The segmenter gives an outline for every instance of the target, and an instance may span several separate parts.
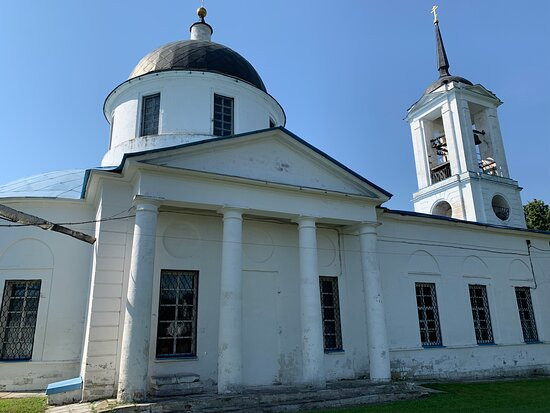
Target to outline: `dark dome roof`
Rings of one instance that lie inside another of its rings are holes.
[[[240,79],[266,92],[266,88],[262,80],[252,65],[239,54],[226,46],[208,41],[193,40],[174,42],[164,45],[150,53],[141,60],[131,73],[129,79],[134,78],[148,73],[161,71],[178,70],[200,71],[217,73]]]
[[[469,85],[474,85],[470,81],[462,77],[449,75],[450,76],[444,76],[440,77],[437,81],[433,82],[426,90],[425,93],[427,94],[432,92],[437,89],[444,84],[447,84],[453,82],[458,82],[463,83]]]

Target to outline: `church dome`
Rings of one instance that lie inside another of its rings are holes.
[[[449,75],[450,76],[443,76],[434,82],[427,88],[425,92],[426,94],[430,93],[434,91],[443,85],[446,84],[453,82],[462,83],[468,85],[472,85],[472,82],[462,77]]]
[[[246,82],[267,93],[267,91],[262,79],[252,65],[243,57],[233,50],[220,44],[204,40],[189,40],[185,41],[176,41],[162,46],[145,56],[134,69],[130,75],[130,79],[153,72],[177,70],[211,72],[233,77]]]

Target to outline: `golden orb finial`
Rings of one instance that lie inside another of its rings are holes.
[[[202,20],[207,16],[207,11],[205,7],[201,6],[201,7],[197,9],[197,13],[199,18]]]

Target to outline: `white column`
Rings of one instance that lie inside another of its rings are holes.
[[[451,174],[456,175],[466,171],[467,167],[465,159],[461,154],[463,153],[463,149],[460,131],[460,127],[459,123],[455,123],[455,117],[452,111],[451,103],[447,98],[447,102],[443,103],[441,107],[442,120],[444,128],[444,133],[447,141],[448,157],[451,169]]]
[[[376,227],[378,223],[362,223],[359,229],[359,233],[364,287],[365,291],[369,362],[370,379],[374,381],[387,381],[391,379],[389,351],[382,291],[381,279],[376,249],[377,239]]]
[[[494,154],[494,158],[500,171],[502,176],[509,179],[509,172],[506,155],[501,132],[496,108],[486,109],[488,128],[487,134],[488,133],[492,141]]]
[[[318,387],[324,387],[326,383],[324,369],[324,351],[319,284],[318,263],[315,219],[307,217],[298,219],[299,229],[299,250],[300,272],[300,295],[302,346],[303,376],[304,383]]]
[[[147,395],[147,378],[148,374],[151,308],[155,251],[156,230],[158,211],[158,205],[152,200],[141,200],[136,202],[136,211],[130,269],[126,304],[123,335],[121,351],[118,391],[118,397],[120,401],[143,400]]]
[[[416,120],[410,124],[412,135],[413,146],[416,170],[418,186],[420,190],[430,185],[430,170],[428,158],[428,152],[426,146],[426,142],[427,140],[425,135],[426,129],[423,121]]]
[[[238,209],[228,208],[223,210],[223,234],[221,280],[219,328],[218,365],[218,393],[226,393],[239,390],[242,385],[242,211]]]

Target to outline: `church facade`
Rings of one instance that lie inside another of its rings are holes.
[[[285,129],[286,115],[253,67],[235,51],[211,41],[212,29],[205,21],[205,9],[199,9],[200,20],[191,26],[191,40],[168,43],[143,58],[127,79],[108,95],[103,110],[111,126],[110,146],[99,168],[51,173],[0,186],[0,204],[93,234],[97,241],[93,246],[63,235],[34,228],[0,228],[0,390],[34,390],[62,380],[76,379],[79,397],[86,401],[116,396],[121,400],[142,400],[150,395],[179,394],[215,385],[221,394],[252,385],[301,384],[323,387],[328,380],[368,377],[375,382],[400,378],[455,378],[550,373],[550,233],[526,230],[518,183],[510,178],[497,113],[500,100],[482,86],[451,74],[437,20],[435,24],[440,77],[408,111],[419,187],[413,198],[415,212],[390,210],[382,206],[392,195]]]

